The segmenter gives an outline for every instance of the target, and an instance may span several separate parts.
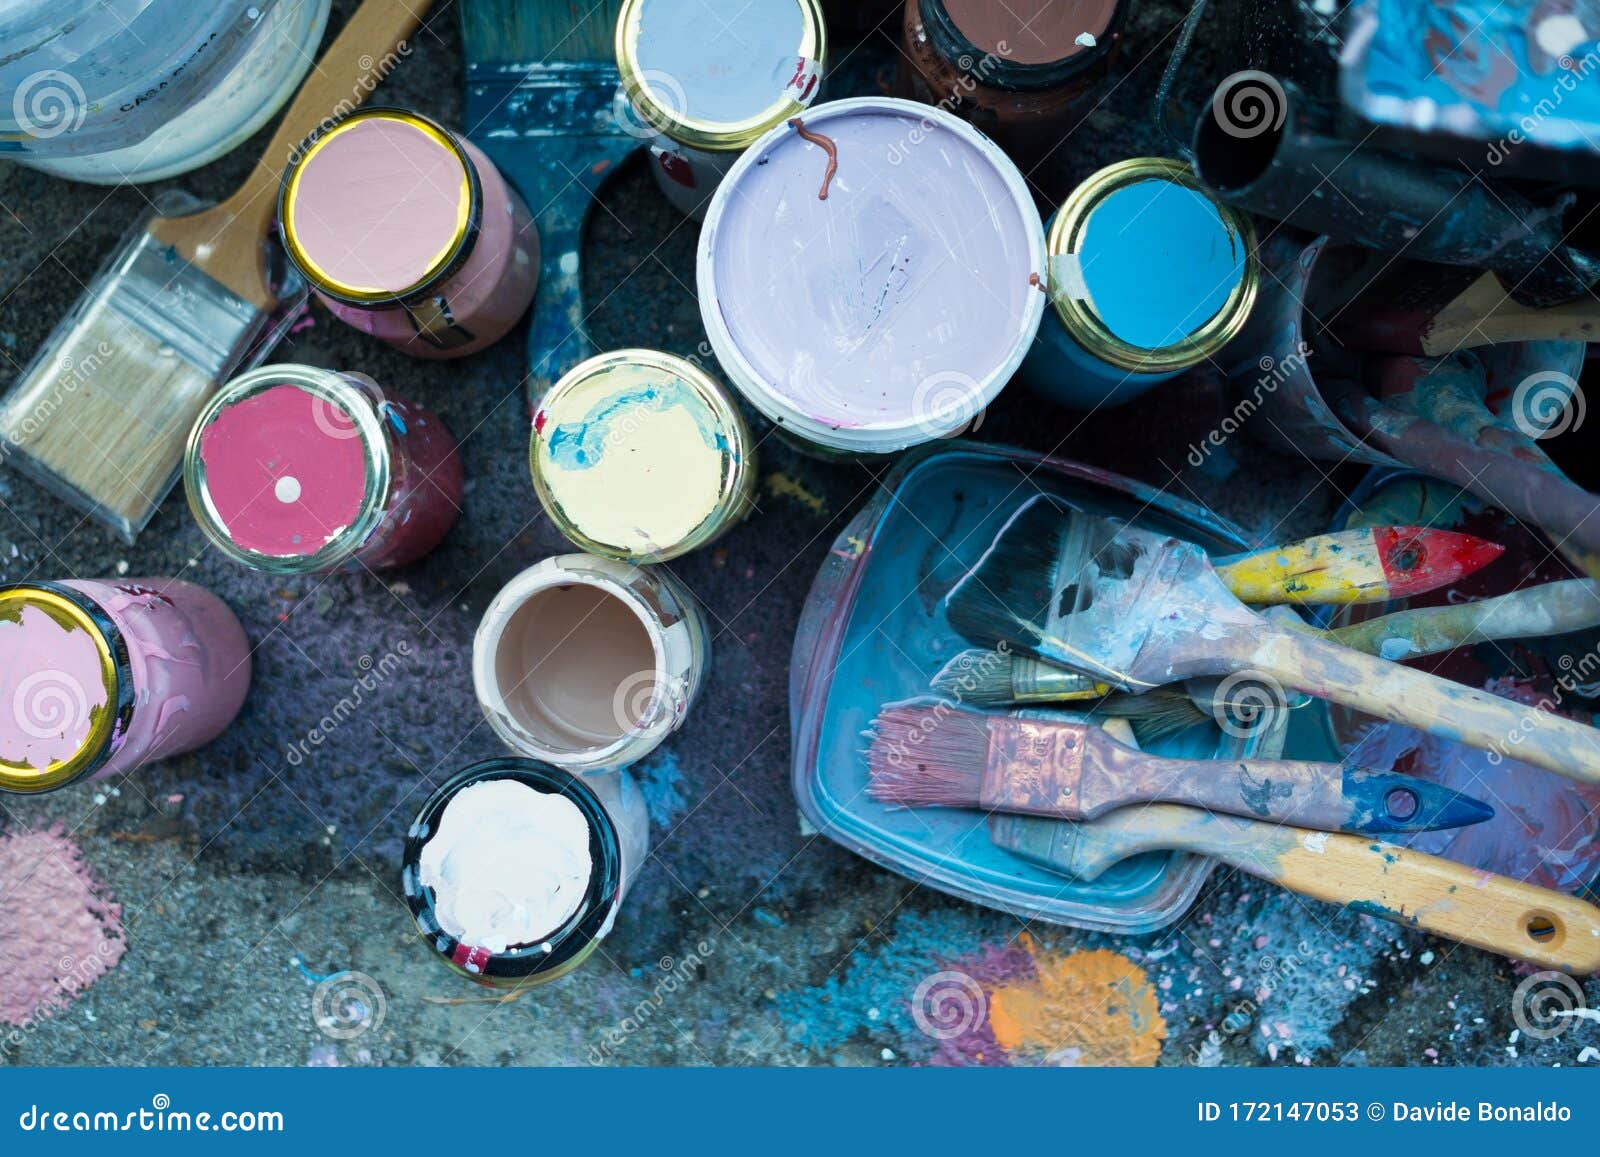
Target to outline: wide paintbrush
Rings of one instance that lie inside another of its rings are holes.
[[[1246,608],[1225,588],[1199,546],[1107,520],[1091,531],[1096,543],[1091,564],[1072,577],[1058,575],[1059,538],[1069,532],[1067,515],[1047,498],[1031,500],[1013,516],[982,560],[946,597],[950,624],[972,642],[992,646],[1003,643],[1129,691],[1143,691],[1196,676],[1238,674],[1303,692],[1587,782],[1600,782],[1600,732],[1550,712],[1539,711],[1278,625]]]
[[[1320,762],[1262,759],[1168,759],[1117,742],[1100,727],[1085,723],[978,714],[941,704],[903,704],[881,710],[869,735],[870,796],[882,802],[904,805],[977,808],[1064,819],[1090,819],[1131,804],[1164,801],[1324,830],[1374,834],[1422,831],[1465,826],[1493,818],[1493,808],[1457,792],[1405,776]]]
[[[1117,863],[1145,852],[1179,850],[1205,855],[1295,892],[1543,967],[1586,976],[1600,969],[1600,908],[1564,894],[1365,837],[1309,830],[1166,803],[1121,809],[1089,822],[1059,821],[1044,823],[1030,817],[999,815],[989,818],[990,837],[997,845],[1050,870],[1079,879],[1093,880]]]

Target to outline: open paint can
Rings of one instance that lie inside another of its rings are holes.
[[[824,23],[818,0],[623,0],[616,33],[616,55],[621,77],[618,119],[625,129],[649,141],[653,176],[665,195],[679,210],[700,220],[713,193],[740,153],[765,132],[806,110],[821,85],[825,53]]]
[[[1259,274],[1254,231],[1248,215],[1209,196],[1185,165],[1165,158],[1132,158],[1100,170],[1077,187],[1051,219],[1049,230],[1049,295],[1053,305],[1022,368],[1021,377],[1033,389],[1065,405],[1086,411],[1127,402],[1151,387],[1211,358],[1243,328],[1256,297]]]
[[[664,561],[711,542],[744,517],[752,507],[756,472],[754,442],[734,402],[710,375],[683,358],[657,351],[630,348],[590,358],[566,374],[545,394],[535,415],[530,455],[532,478],[544,509],[561,532],[583,549],[609,557],[641,562]]]
[[[431,552],[453,525],[461,504],[462,470],[455,440],[432,411],[387,393],[365,375],[276,363],[235,378],[206,405],[190,434],[185,459],[185,482],[190,508],[206,537],[230,558],[256,569],[280,575],[403,566]]]
[[[905,59],[899,78],[916,99],[957,114],[991,137],[1025,168],[1038,164],[1060,145],[1107,79],[1126,6],[1121,0],[1066,3],[1051,0],[905,0],[901,42]]]
[[[649,851],[648,811],[635,782],[626,774],[582,780],[551,766],[527,759],[500,758],[474,764],[435,790],[409,829],[402,856],[402,885],[408,908],[436,957],[460,975],[486,986],[514,989],[553,981],[580,966],[610,932],[633,876]]]
[[[1045,236],[1022,174],[995,144],[967,123],[939,109],[890,98],[863,98],[821,104],[804,118],[805,135],[785,125],[767,134],[737,161],[713,201],[700,236],[697,277],[701,314],[719,363],[744,397],[800,445],[827,454],[887,454],[974,427],[1029,350],[1044,311]]]
[[[228,607],[208,591],[174,578],[61,581],[0,586],[0,791],[31,793],[50,791],[76,781],[103,779],[197,748],[216,738],[236,717],[251,683],[251,649],[241,625]]]
[[[539,237],[526,205],[479,148],[423,116],[399,109],[369,108],[355,112],[309,138],[291,160],[280,189],[279,218],[282,240],[292,261],[335,317],[411,355],[428,358],[453,358],[476,352],[503,337],[530,307],[539,273]]]
[[[571,554],[547,559],[516,576],[491,602],[475,635],[472,671],[478,699],[493,730],[516,751],[576,773],[602,772],[621,767],[646,756],[681,725],[702,684],[709,659],[709,638],[700,609],[687,589],[667,571],[584,554]]]

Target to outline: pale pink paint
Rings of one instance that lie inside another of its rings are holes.
[[[0,760],[40,769],[75,756],[89,735],[95,712],[105,710],[108,702],[96,638],[85,630],[63,626],[41,610],[27,606],[16,623],[0,621]]]
[[[0,837],[0,976],[0,1023],[20,1027],[63,1008],[120,961],[126,949],[120,921],[121,909],[86,866],[81,851],[59,824],[45,830],[10,832]]]
[[[343,409],[293,384],[274,386],[223,408],[204,430],[199,446],[212,507],[234,543],[243,549],[274,557],[312,556],[358,518],[362,509],[368,477],[363,441],[350,415]]]
[[[391,292],[404,290],[420,281],[455,235],[466,173],[459,157],[437,139],[407,123],[382,117],[363,118],[340,132],[303,164],[298,180],[292,227],[303,251],[334,280],[345,284]]]

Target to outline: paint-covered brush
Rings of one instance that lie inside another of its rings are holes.
[[[1539,711],[1276,624],[1242,605],[1223,585],[1201,547],[1108,520],[1088,531],[1099,543],[1088,566],[1071,576],[1057,573],[1058,541],[1069,531],[1048,524],[1070,521],[1052,501],[1038,497],[1013,516],[974,569],[947,595],[946,610],[951,626],[973,642],[994,647],[1001,643],[1136,692],[1198,676],[1240,674],[1340,703],[1375,716],[1443,735],[1486,751],[1514,752],[1519,760],[1581,781],[1600,783],[1600,732],[1551,712]]]
[[[1175,805],[1155,804],[1115,811],[1095,821],[1042,823],[1027,817],[996,815],[988,820],[992,842],[1044,868],[1078,879],[1093,880],[1121,861],[1149,851],[1185,851],[1205,855],[1297,893],[1540,966],[1586,976],[1600,970],[1600,908],[1565,894],[1360,836],[1314,831]]]
[[[325,118],[366,98],[373,60],[390,53],[415,29],[432,0],[367,0],[354,13],[302,85],[250,176],[230,198],[215,207],[178,216],[155,216],[140,223],[46,342],[0,412],[0,437],[19,468],[69,501],[106,522],[130,542],[146,524],[181,472],[185,441],[198,412],[217,387],[246,361],[267,353],[269,322],[280,303],[266,246],[281,174],[296,148]]]
[[[1092,819],[1123,806],[1154,802],[1178,803],[1316,829],[1371,834],[1422,831],[1465,826],[1491,819],[1494,810],[1477,800],[1413,777],[1316,762],[1260,759],[1169,759],[1122,744],[1093,724],[980,714],[938,704],[889,706],[879,713],[870,734],[868,792],[877,801],[899,805],[973,808],[1063,819]]]
[[[1504,548],[1483,538],[1459,532],[1407,526],[1385,526],[1333,532],[1215,562],[1217,575],[1240,601],[1261,605],[1339,605],[1377,603],[1418,595],[1454,584],[1501,556]]]
[[[1356,349],[1411,355],[1442,356],[1464,349],[1511,342],[1551,340],[1600,341],[1600,298],[1592,290],[1572,301],[1537,309],[1518,303],[1494,272],[1411,262],[1393,270],[1343,308],[1333,323],[1334,334],[1346,345]]]

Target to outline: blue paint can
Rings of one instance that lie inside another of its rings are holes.
[[[1070,408],[1088,411],[1129,401],[1155,385],[1211,358],[1242,329],[1256,297],[1259,276],[1253,227],[1246,213],[1212,199],[1183,164],[1164,158],[1132,158],[1100,170],[1077,187],[1048,222],[1048,292],[1052,305],[1018,374],[1029,387]]]

